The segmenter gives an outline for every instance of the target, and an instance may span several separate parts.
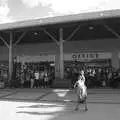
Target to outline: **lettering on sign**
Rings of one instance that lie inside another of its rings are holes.
[[[85,59],[83,60],[87,59],[85,60],[94,59],[98,59],[99,55],[96,53],[80,53],[78,54],[73,54],[72,57],[73,60],[82,60]]]
[[[68,61],[72,61],[70,60],[75,61],[89,61],[95,59],[111,59],[112,58],[112,54],[108,52],[83,52],[79,53],[72,53],[64,54],[64,60]]]

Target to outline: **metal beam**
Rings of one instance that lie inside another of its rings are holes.
[[[80,28],[82,26],[78,25],[73,31],[67,38],[64,42],[69,41],[75,34]]]
[[[0,36],[0,38],[7,47],[8,49],[9,47],[9,45],[8,44],[2,36]]]
[[[58,45],[59,45],[59,43],[55,37],[48,32],[48,31],[44,29],[43,31],[50,37],[51,37],[52,40]]]
[[[64,75],[64,58],[63,45],[64,44],[63,37],[63,28],[60,28],[59,33],[60,39],[59,37],[60,41],[60,47],[59,45],[60,49],[60,77],[63,81]]]
[[[14,33],[10,32],[10,38],[9,51],[9,81],[12,80],[12,73],[13,69],[12,62],[12,44],[13,38],[13,34]]]
[[[108,25],[104,24],[104,27],[113,34],[118,38],[120,39],[120,35],[114,30],[110,27]]]
[[[26,34],[28,32],[23,32],[22,34],[14,44],[14,46],[18,44]]]

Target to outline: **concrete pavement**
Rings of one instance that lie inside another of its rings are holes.
[[[28,101],[26,100],[33,101],[46,101],[63,102],[76,102],[76,97],[75,92],[74,90],[66,89],[53,89],[47,88],[49,89],[0,89],[0,100],[21,100]],[[120,103],[120,89],[88,89],[88,102],[91,103],[112,103],[116,104]]]
[[[119,120],[120,116],[120,90],[116,89],[88,89],[88,109],[90,109],[86,112],[84,111],[84,107],[82,104],[79,111],[74,111],[75,106],[76,102],[76,97],[74,93],[74,90],[62,89],[0,89],[0,115],[3,120],[27,120],[25,119],[34,120],[63,120],[67,119],[72,120],[79,120],[77,119],[86,120],[102,120],[100,119],[107,120]]]

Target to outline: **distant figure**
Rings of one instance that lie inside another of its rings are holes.
[[[84,71],[81,71],[79,77],[78,78],[78,82],[77,80],[74,86],[74,88],[76,88],[77,102],[75,110],[78,110],[79,108],[80,103],[81,104],[85,104],[85,111],[87,111],[88,110],[87,105],[87,100],[86,102],[87,96],[87,88],[85,84],[85,82]]]
[[[35,80],[35,87],[38,88],[39,86],[39,72],[37,71],[36,70],[34,74]]]
[[[34,86],[34,78],[33,71],[32,71],[30,79],[30,85],[32,89]]]

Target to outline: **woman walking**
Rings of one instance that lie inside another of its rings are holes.
[[[85,80],[84,71],[81,71],[79,77],[78,76],[78,81],[76,81],[76,82],[74,86],[74,87],[76,90],[75,89],[77,97],[77,102],[75,110],[78,110],[79,109],[79,105],[81,104],[85,104],[85,111],[89,110],[88,109],[87,106],[87,100],[86,102],[87,96],[87,88],[85,84]]]

